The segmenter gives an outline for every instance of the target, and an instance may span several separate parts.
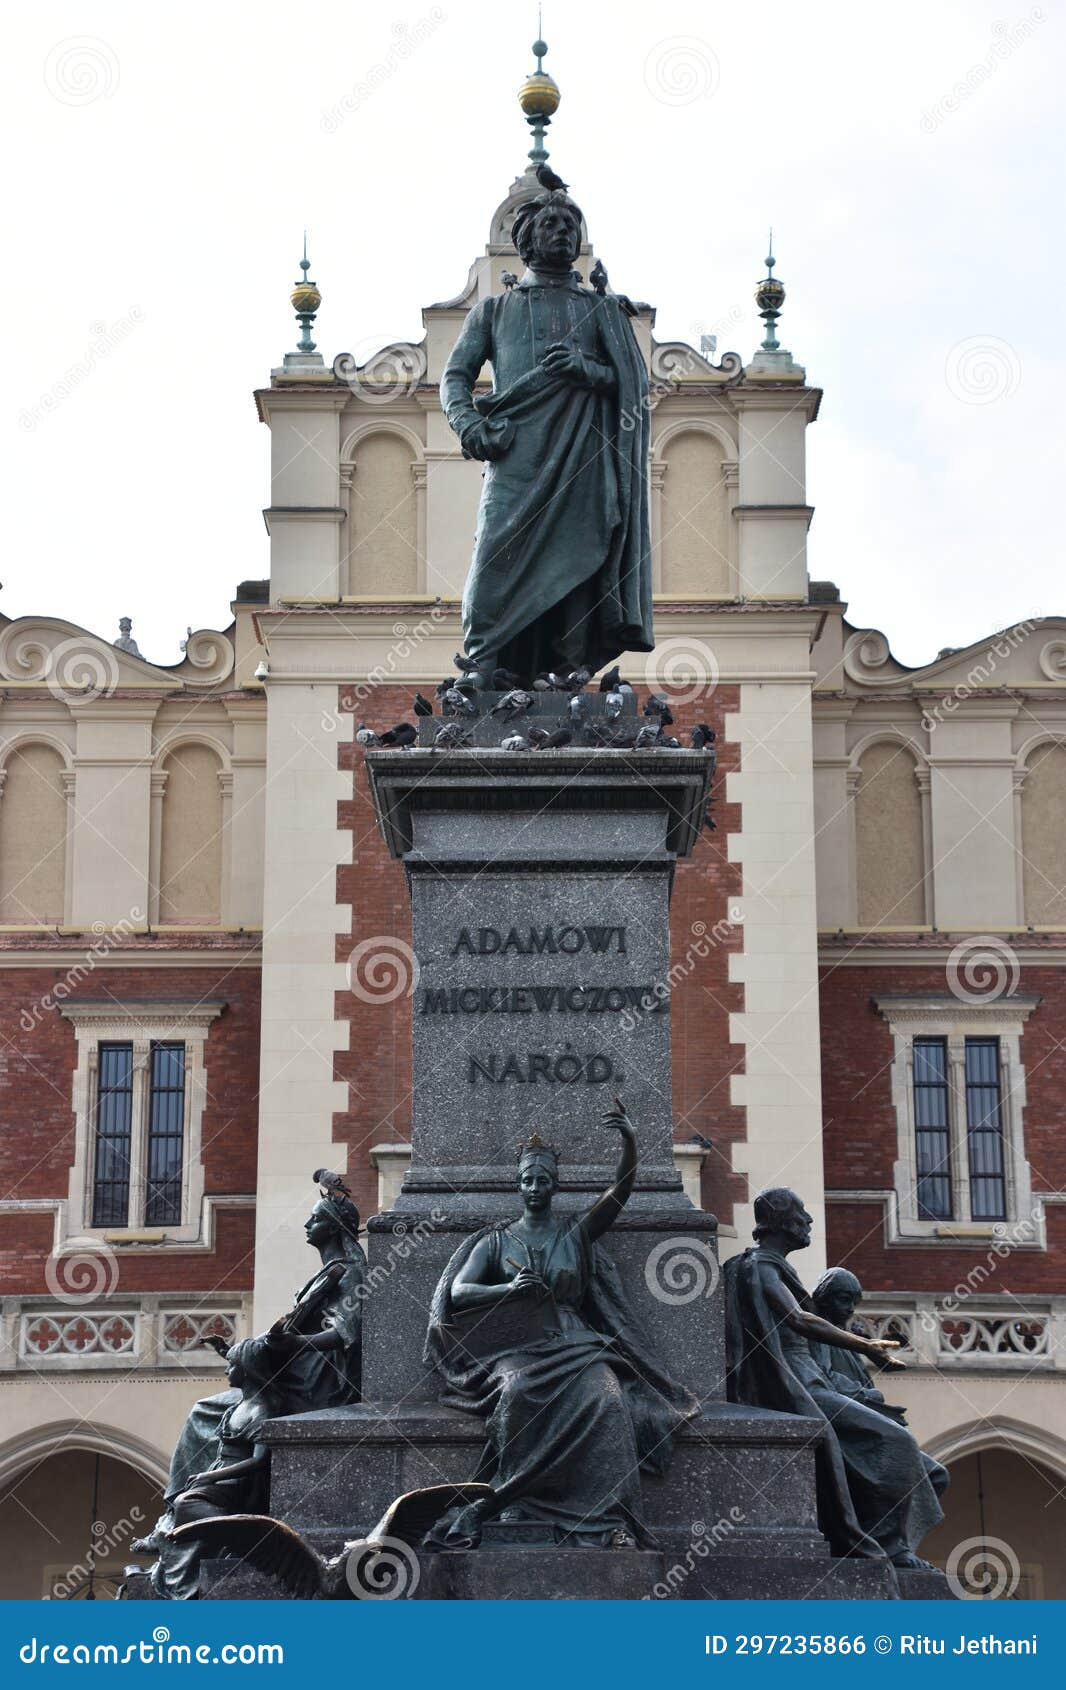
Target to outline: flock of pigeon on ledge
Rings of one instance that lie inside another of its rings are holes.
[[[600,676],[597,695],[585,692],[594,676],[587,667],[562,675],[546,671],[538,675],[527,690],[516,673],[498,666],[489,672],[461,653],[455,653],[457,676],[446,677],[435,689],[442,721],[430,737],[405,720],[382,734],[360,722],[354,738],[363,748],[410,748],[420,743],[441,750],[465,748],[471,744],[470,724],[490,718],[501,728],[515,729],[498,742],[499,749],[512,753],[564,748],[577,741],[630,749],[680,749],[680,740],[665,733],[674,721],[667,697],[653,692],[643,707],[644,725],[637,722],[631,683],[621,679],[617,664]],[[553,698],[549,717],[561,725],[547,727],[530,720],[548,700],[543,695],[564,695],[570,697],[564,716],[558,707],[562,699]],[[692,748],[713,753],[715,732],[701,723],[691,733]],[[434,703],[419,691],[414,697],[414,715],[423,721],[438,716]],[[616,732],[624,715],[633,719],[633,737]]]

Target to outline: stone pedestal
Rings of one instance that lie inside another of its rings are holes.
[[[421,1353],[431,1293],[450,1254],[473,1229],[517,1211],[517,1146],[535,1130],[561,1152],[559,1210],[586,1206],[613,1178],[620,1140],[602,1126],[602,1113],[621,1095],[637,1130],[640,1160],[635,1194],[606,1241],[632,1303],[656,1330],[665,1367],[702,1397],[720,1400],[725,1392],[714,1217],[693,1207],[674,1165],[671,1058],[669,898],[675,861],[693,848],[706,810],[712,764],[706,752],[588,747],[515,754],[488,746],[458,751],[372,751],[366,761],[384,836],[408,875],[417,973],[412,1006],[414,1071],[411,1163],[394,1210],[369,1221],[370,1296],[365,1321],[363,1395],[370,1403],[435,1403],[440,1383],[422,1367]],[[480,730],[500,737],[504,730],[482,716]]]
[[[616,1096],[623,1098],[638,1135],[639,1169],[634,1196],[604,1242],[668,1372],[698,1394],[702,1414],[679,1435],[667,1473],[643,1479],[643,1510],[656,1550],[599,1551],[486,1541],[476,1553],[420,1554],[417,1598],[896,1596],[897,1584],[887,1565],[832,1562],[817,1523],[813,1460],[821,1422],[727,1403],[715,1220],[686,1196],[673,1159],[669,905],[674,866],[696,843],[707,804],[713,759],[703,752],[590,745],[514,754],[488,742],[504,731],[482,715],[478,743],[459,750],[372,751],[366,759],[382,831],[407,875],[413,914],[413,1129],[410,1166],[393,1209],[369,1220],[362,1405],[276,1420],[262,1434],[271,1448],[271,1510],[328,1554],[371,1531],[397,1496],[415,1488],[473,1478],[484,1439],[481,1419],[439,1405],[440,1379],[421,1362],[431,1297],[447,1258],[475,1229],[520,1211],[516,1188],[518,1144],[535,1130],[560,1149],[559,1209],[586,1207],[612,1180],[620,1143],[601,1121]],[[221,1561],[204,1568],[203,1589],[208,1596],[278,1594],[259,1574]]]

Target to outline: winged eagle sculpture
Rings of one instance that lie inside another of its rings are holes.
[[[323,1557],[296,1530],[271,1516],[250,1514],[221,1515],[180,1526],[171,1533],[179,1545],[196,1540],[204,1557],[230,1555],[277,1580],[289,1597],[306,1600],[395,1599],[412,1595],[418,1579],[417,1547],[443,1514],[492,1496],[491,1486],[478,1483],[425,1487],[399,1496],[366,1538],[347,1542],[337,1556]]]

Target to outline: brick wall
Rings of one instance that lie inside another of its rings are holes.
[[[74,1150],[72,1083],[76,1059],[75,1029],[54,1008],[34,1009],[70,973],[66,966],[0,967],[0,1024],[4,1040],[0,1063],[0,1193],[7,1199],[66,1197]],[[150,962],[102,968],[73,988],[65,1002],[106,997],[113,1000],[222,999],[227,1007],[211,1025],[205,1049],[207,1092],[202,1131],[206,1194],[252,1194],[256,1181],[260,983],[258,969],[228,966],[221,959],[216,967],[152,967]],[[126,1290],[241,1289],[252,1286],[253,1208],[217,1212],[214,1251],[168,1256],[162,1251],[121,1255],[121,1283]],[[0,1282],[8,1295],[44,1292],[44,1268],[53,1240],[52,1213],[0,1214]]]
[[[942,958],[925,966],[823,967],[821,983],[825,1179],[828,1189],[891,1188],[897,1143],[897,1123],[890,1093],[893,1042],[888,1026],[871,1001],[887,992],[944,994],[946,949]],[[1042,1002],[1024,1026],[1021,1050],[1028,1085],[1023,1129],[1035,1192],[1066,1189],[1066,1136],[1063,1132],[1066,1056],[1066,969],[1033,966],[1022,968],[1017,991],[1041,994]],[[850,1267],[870,1290],[943,1291],[962,1281],[981,1257],[981,1249],[885,1244],[882,1206],[871,1203],[833,1203],[828,1210],[829,1260]],[[1045,1293],[1061,1285],[1066,1274],[1066,1205],[1048,1207],[1048,1254],[1017,1249],[999,1261],[991,1290]]]
[[[738,708],[738,688],[723,686],[676,709],[675,733],[687,744],[690,727],[705,720],[719,733],[714,812],[718,831],[705,830],[691,858],[677,867],[671,914],[672,965],[684,971],[672,1000],[675,1139],[685,1143],[697,1132],[716,1143],[704,1169],[704,1203],[724,1220],[730,1220],[733,1201],[743,1194],[743,1184],[731,1171],[730,1145],[743,1134],[744,1112],[729,1103],[729,1077],[742,1059],[741,1047],[729,1045],[728,1015],[743,1008],[743,988],[728,982],[728,953],[742,947],[742,929],[729,925],[729,913],[741,890],[741,868],[727,861],[727,835],[739,825],[739,808],[724,801],[726,774],[737,766],[738,748],[724,741],[724,717]],[[368,1160],[371,1145],[393,1139],[409,1140],[411,1123],[410,997],[404,992],[393,1001],[368,1004],[344,990],[337,996],[337,1016],[351,1025],[349,1048],[337,1054],[335,1074],[349,1085],[349,1108],[334,1120],[334,1137],[347,1147],[349,1180],[362,1214],[373,1213],[377,1205],[377,1177]],[[387,934],[411,944],[410,908],[402,866],[390,858],[375,821],[361,747],[348,744],[340,746],[341,767],[353,770],[352,798],[339,806],[338,826],[353,835],[352,861],[338,869],[338,901],[352,905],[351,930],[338,938],[337,959],[345,962],[357,941]],[[359,704],[342,688],[339,707],[380,730],[411,717],[412,688],[381,686]]]

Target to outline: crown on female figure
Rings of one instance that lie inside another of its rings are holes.
[[[546,1159],[550,1158],[557,1166],[560,1159],[560,1153],[557,1148],[543,1140],[538,1133],[534,1132],[529,1139],[522,1142],[518,1148],[518,1160],[520,1164],[528,1156]]]

